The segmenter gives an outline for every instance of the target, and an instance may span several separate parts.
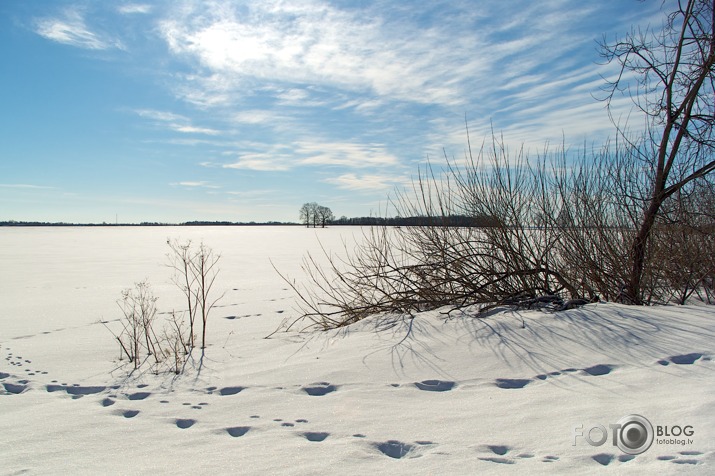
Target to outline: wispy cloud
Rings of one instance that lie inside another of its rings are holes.
[[[52,190],[56,188],[49,186],[44,186],[29,184],[0,184],[0,188],[18,189],[37,190]]]
[[[172,183],[169,185],[183,187],[191,189],[195,189],[199,188],[204,189],[220,189],[222,186],[214,185],[205,181],[184,181],[180,182]]]
[[[117,11],[122,14],[128,15],[135,14],[147,14],[151,12],[153,8],[151,5],[145,4],[129,3],[117,7]]]
[[[305,140],[287,144],[252,143],[234,144],[236,151],[226,153],[237,156],[236,161],[221,165],[225,169],[242,169],[258,171],[286,171],[300,167],[331,166],[353,169],[382,168],[400,166],[400,160],[394,155],[388,152],[385,146],[381,144],[354,142],[337,142],[314,140]],[[217,166],[215,162],[206,162],[201,165],[209,167]]]
[[[601,36],[583,34],[596,6],[589,4],[564,4],[563,0],[519,1],[515,3],[485,2],[482,9],[467,1],[440,2],[415,9],[399,3],[363,2],[360,8],[347,8],[335,3],[316,0],[296,3],[277,0],[247,3],[213,0],[206,2],[185,3],[169,12],[159,23],[158,31],[174,58],[188,66],[187,73],[178,76],[174,91],[182,100],[231,116],[234,124],[270,127],[284,134],[287,128],[329,121],[321,116],[327,111],[350,119],[382,139],[389,128],[399,128],[399,123],[386,124],[386,116],[414,121],[415,117],[452,117],[448,128],[417,128],[414,143],[451,145],[453,136],[465,143],[463,116],[469,112],[470,122],[487,131],[492,123],[496,130],[528,134],[515,140],[537,143],[558,138],[563,133],[577,136],[591,130],[593,136],[607,134],[608,120],[603,108],[591,96],[605,68],[595,63],[595,40]],[[303,164],[338,165],[344,160],[352,168],[356,154],[344,149],[303,157]],[[397,163],[405,159],[363,152],[363,163]],[[351,139],[327,133],[328,142],[345,143]],[[301,141],[296,133],[280,136],[279,141]],[[550,116],[539,127],[540,109]],[[229,112],[247,103],[252,105],[243,112]],[[523,121],[528,127],[517,128]]]
[[[382,191],[410,183],[410,179],[403,176],[375,175],[376,174],[357,175],[352,173],[348,173],[337,177],[324,179],[323,181],[337,186],[337,188],[355,191]]]
[[[284,2],[257,2],[239,7],[225,2],[214,1],[195,9],[185,8],[172,18],[163,22],[160,31],[175,55],[199,62],[208,73],[200,77],[192,76],[193,83],[202,90],[200,94],[186,95],[190,99],[208,99],[212,93],[223,97],[228,90],[236,93],[244,86],[257,78],[288,84],[319,84],[357,92],[369,91],[380,96],[388,96],[421,103],[459,103],[458,91],[443,80],[445,70],[436,59],[455,58],[455,50],[444,41],[443,32],[419,30],[415,25],[391,24],[380,17],[353,11],[341,10],[329,4],[307,2],[298,6]],[[295,87],[283,100],[288,101],[303,93]]]
[[[191,134],[218,135],[222,132],[218,130],[204,127],[193,126],[189,118],[181,115],[169,112],[147,109],[139,109],[134,112],[141,117],[152,120],[157,124],[167,128],[176,132]]]
[[[287,171],[291,169],[293,165],[292,156],[288,154],[258,153],[246,153],[244,154],[239,154],[238,160],[229,164],[225,164],[221,167],[228,169],[241,169],[265,172]]]
[[[94,50],[125,49],[121,41],[101,32],[93,31],[87,26],[83,13],[78,9],[70,9],[65,10],[59,17],[47,17],[36,20],[36,33],[50,40],[60,43],[80,48]]]
[[[304,165],[335,165],[352,168],[379,167],[399,165],[400,161],[396,156],[388,152],[383,144],[376,144],[353,142],[333,142],[304,141],[296,143],[296,153],[306,157],[299,161]]]

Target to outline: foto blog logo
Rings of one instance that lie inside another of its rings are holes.
[[[610,439],[613,446],[617,446],[624,454],[637,455],[643,453],[649,449],[653,442],[654,436],[654,431],[653,426],[648,419],[640,415],[633,414],[622,417],[617,423],[608,425],[608,431],[604,425],[598,424],[585,428],[583,424],[573,426],[573,445],[576,446],[579,438],[583,438],[590,446],[600,446],[606,443]]]

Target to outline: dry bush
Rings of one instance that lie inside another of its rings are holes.
[[[177,374],[181,373],[195,346],[196,340],[196,321],[201,322],[201,350],[205,349],[207,323],[212,309],[223,295],[215,295],[214,284],[220,270],[217,266],[220,256],[202,242],[196,247],[189,241],[184,243],[167,240],[172,252],[168,254],[169,266],[175,271],[171,281],[183,292],[186,299],[187,309],[179,312],[173,311],[164,322],[160,332],[156,332],[157,300],[148,281],[136,282],[134,288],[123,289],[121,299],[117,301],[123,315],[121,320],[122,330],[117,334],[105,322],[100,320],[114,336],[121,348],[120,361],[125,355],[137,370],[148,358],[153,357],[152,369],[156,372],[167,370]]]
[[[629,144],[614,144],[574,158],[562,148],[553,152],[546,151],[531,161],[523,149],[511,154],[501,140],[494,137],[474,154],[470,148],[463,161],[447,160],[446,169],[437,173],[431,166],[418,175],[409,194],[403,192],[393,204],[399,217],[422,216],[423,225],[396,227],[378,226],[367,229],[360,244],[339,259],[324,250],[325,266],[309,254],[303,264],[308,284],[299,284],[284,277],[297,293],[301,312],[297,320],[284,322],[283,328],[289,329],[299,322],[325,329],[348,325],[378,312],[406,314],[443,307],[452,310],[476,305],[480,312],[503,305],[559,310],[598,300],[624,301],[629,270],[629,251],[647,196],[647,180],[638,180],[634,170],[642,166],[640,151]],[[694,216],[693,210],[683,210],[679,227],[662,227],[662,234],[649,244],[640,302],[661,303],[706,288],[713,271],[697,253],[709,239],[712,248],[713,228],[701,226],[699,234],[683,233],[683,219]],[[472,217],[475,226],[465,226],[464,217]],[[687,262],[700,265],[696,271],[683,265]],[[665,243],[678,248],[678,252],[663,249]],[[673,263],[658,255],[667,252]]]
[[[160,356],[157,350],[159,346],[158,339],[154,330],[154,323],[157,311],[156,306],[157,299],[154,295],[149,282],[145,280],[134,284],[134,288],[128,288],[122,291],[122,298],[117,301],[123,315],[122,324],[123,328],[120,334],[115,336],[127,358],[134,364],[134,370],[141,366],[142,354],[153,357],[158,364]]]
[[[664,213],[660,216],[652,237],[650,250],[652,257],[646,269],[646,274],[650,277],[648,290],[650,294],[656,295],[660,302],[668,301],[684,304],[693,297],[707,303],[715,302],[714,286],[715,278],[715,184],[703,181],[676,194],[664,205]]]
[[[193,349],[195,345],[196,320],[200,318],[201,328],[201,349],[206,348],[206,334],[208,319],[211,311],[219,300],[223,297],[223,294],[216,296],[213,290],[215,281],[220,270],[218,263],[221,256],[213,251],[214,250],[202,242],[197,246],[193,246],[190,240],[183,243],[178,240],[166,240],[171,251],[167,256],[169,263],[169,267],[175,271],[172,280],[185,296],[187,304],[186,315],[188,319],[188,348]]]

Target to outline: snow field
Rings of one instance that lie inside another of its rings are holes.
[[[639,308],[604,303],[555,314],[504,311],[476,320],[468,310],[449,319],[436,310],[410,318],[378,315],[345,329],[327,332],[279,333],[265,340],[284,318],[295,316],[292,293],[271,267],[270,260],[289,277],[300,279],[300,261],[307,250],[319,253],[318,237],[326,248],[341,253],[343,241],[359,240],[359,229],[339,227],[315,231],[297,227],[217,228],[153,228],[0,229],[2,307],[0,321],[0,474],[141,474],[212,473],[269,474],[364,473],[419,474],[529,473],[712,474],[715,463],[715,310],[698,306]],[[181,294],[169,283],[170,272],[165,266],[166,238],[202,239],[222,256],[217,284],[225,295],[209,321],[209,344],[199,372],[197,359],[182,377],[141,371],[130,376],[117,360],[118,348],[99,319],[111,322],[121,315],[115,303],[121,290],[147,277],[152,283],[161,313],[181,306]],[[578,437],[574,446],[574,425],[610,424],[627,414],[643,414],[655,425],[693,425],[692,444],[658,444],[639,456],[626,455],[609,443],[594,448]]]

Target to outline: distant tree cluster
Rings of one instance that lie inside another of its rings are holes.
[[[308,227],[313,226],[314,228],[319,226],[323,228],[334,220],[334,215],[330,208],[320,205],[315,202],[311,202],[309,203],[305,203],[301,208],[299,214],[301,222]]]

